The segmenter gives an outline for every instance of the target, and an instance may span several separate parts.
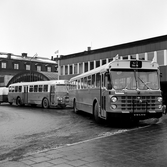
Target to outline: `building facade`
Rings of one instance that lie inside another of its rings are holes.
[[[31,56],[33,57],[28,57],[26,53],[22,53],[22,55],[16,55],[9,53],[0,52],[0,87],[7,86],[9,85],[9,83],[21,82],[25,82],[43,80],[58,79],[58,73],[57,69],[58,69],[57,61],[56,61],[52,58],[50,59],[38,57],[37,55]]]
[[[163,35],[165,36],[160,36],[133,42],[122,44],[104,48],[93,50],[89,47],[87,51],[82,52],[68,55],[64,56],[60,56],[59,61],[58,59],[59,69],[59,78],[62,79],[68,79],[68,80],[72,77],[100,66],[109,62],[112,61],[114,56],[118,55],[123,59],[125,59],[152,60],[154,56],[156,62],[160,65],[160,69],[162,74],[161,81],[167,81],[167,35]]]

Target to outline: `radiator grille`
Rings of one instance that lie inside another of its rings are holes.
[[[155,109],[156,105],[155,107],[156,97],[154,96],[139,96],[141,97],[137,96],[138,97],[134,96],[122,96],[121,99],[121,109],[123,110],[136,111],[151,110],[155,110]]]

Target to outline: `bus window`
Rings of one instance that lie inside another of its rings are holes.
[[[33,85],[30,85],[29,90],[29,92],[33,92]]]
[[[15,92],[19,92],[18,86],[15,86]]]
[[[84,89],[84,85],[83,78],[81,78],[81,89]]]
[[[100,87],[100,80],[101,76],[100,78],[100,73],[97,73],[96,76],[96,87]]]
[[[95,87],[95,74],[93,74],[92,77],[92,87]]]
[[[38,85],[34,85],[34,92],[37,92],[38,90]]]
[[[80,80],[78,80],[78,89],[80,89]]]
[[[48,92],[48,85],[44,85],[44,90],[42,91],[47,92]]]
[[[43,85],[39,85],[39,90],[37,91],[42,92],[43,88]]]
[[[92,80],[90,79],[92,79],[91,76],[88,76],[88,82],[87,80],[88,88],[89,88],[93,87],[91,85]]]
[[[84,80],[84,87],[86,90],[87,86],[87,77],[85,77]]]
[[[19,87],[18,91],[21,92],[22,92],[22,86],[19,86]]]

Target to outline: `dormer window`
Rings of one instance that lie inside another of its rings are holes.
[[[18,69],[17,70],[19,69],[19,64],[18,63],[14,63],[14,69]]]
[[[1,68],[6,68],[7,67],[7,63],[5,62],[1,62]]]

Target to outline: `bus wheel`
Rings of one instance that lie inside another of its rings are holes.
[[[16,104],[17,106],[21,106],[22,105],[21,100],[21,98],[19,96],[16,100]]]
[[[44,109],[50,108],[49,107],[49,102],[47,98],[44,98],[42,102],[42,105]]]
[[[73,104],[73,109],[74,113],[76,113],[77,115],[78,111],[78,110],[76,106],[76,101],[74,99]]]
[[[93,115],[94,113],[94,118],[95,122],[99,123],[100,125],[102,122],[102,120],[99,116],[99,106],[97,102],[96,103],[94,108],[94,112]]]

